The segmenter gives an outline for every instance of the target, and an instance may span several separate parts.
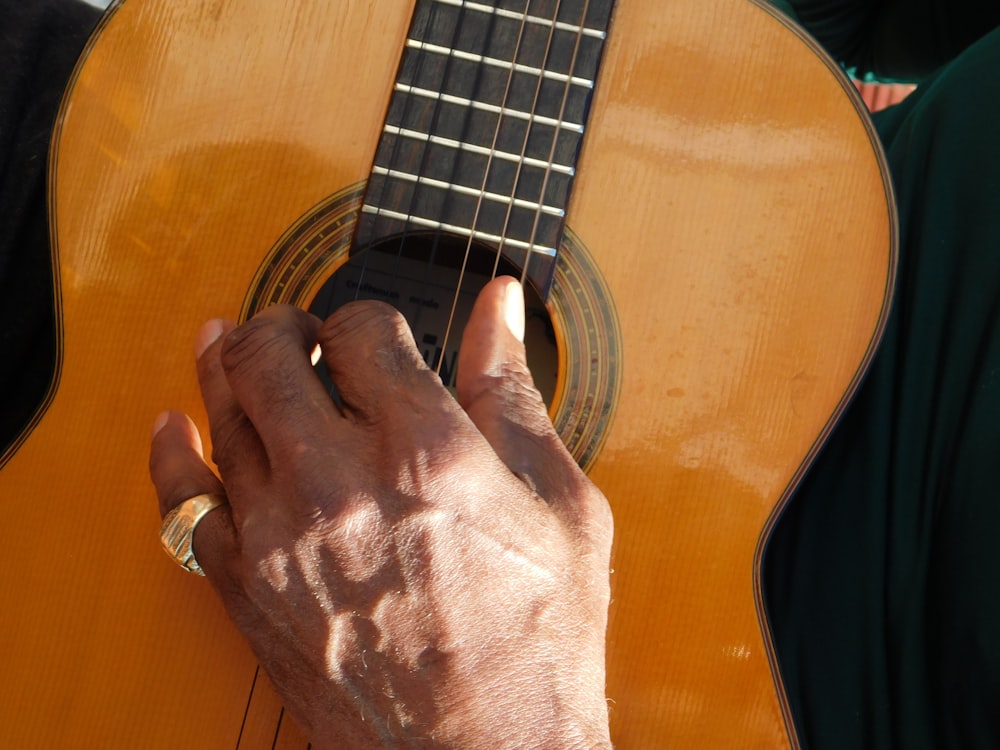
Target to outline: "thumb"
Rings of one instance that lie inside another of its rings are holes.
[[[554,430],[543,400],[536,388],[527,365],[525,348],[522,342],[524,327],[524,300],[521,284],[509,277],[499,277],[486,285],[480,293],[465,329],[459,356],[456,388],[459,402],[470,418],[508,468],[552,505],[572,501],[571,496],[585,478]]]

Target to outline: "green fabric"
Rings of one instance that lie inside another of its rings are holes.
[[[771,0],[772,4],[800,22],[839,62],[858,71],[859,76],[870,74],[880,79],[918,80],[950,61],[981,37],[1000,24],[1000,3],[991,0],[832,0]]]
[[[927,81],[902,104],[873,117],[886,149],[897,196],[901,226],[899,283],[887,333],[867,380],[775,532],[764,566],[769,610],[802,744],[806,748],[1000,748],[1000,271],[1000,30],[993,32]]]

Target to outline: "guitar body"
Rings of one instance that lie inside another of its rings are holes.
[[[305,748],[205,580],[182,574],[159,550],[156,504],[146,471],[149,430],[160,409],[183,408],[205,427],[193,369],[192,336],[206,318],[239,315],[262,262],[279,238],[316,204],[368,177],[413,7],[410,2],[334,1],[125,0],[109,12],[78,68],[56,129],[51,178],[60,375],[37,420],[4,459],[0,479],[7,531],[0,552],[0,594],[7,610],[0,620],[0,747]],[[759,571],[766,539],[780,510],[859,379],[880,334],[893,274],[895,237],[890,193],[877,144],[854,93],[817,50],[770,11],[745,0],[619,0],[590,115],[567,222],[598,268],[607,304],[616,316],[621,378],[588,471],[612,503],[616,524],[608,663],[608,693],[615,747],[782,747],[796,744],[764,615]],[[569,399],[563,377],[552,407],[555,414]]]

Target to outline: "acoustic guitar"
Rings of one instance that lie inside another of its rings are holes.
[[[561,435],[612,503],[616,524],[606,686],[614,740],[618,748],[785,747],[797,745],[763,604],[759,569],[770,529],[860,379],[884,324],[893,275],[896,241],[890,189],[878,144],[855,91],[815,44],[772,10],[749,0],[510,0],[123,0],[108,10],[71,79],[52,142],[50,195],[58,325],[58,377],[35,419],[3,458],[0,482],[6,529],[1,547],[0,746],[7,748],[305,748],[205,580],[182,574],[158,549],[158,512],[146,471],[150,427],[161,408],[182,407],[205,425],[194,378],[192,340],[199,324],[213,316],[243,318],[276,301],[327,311],[345,297],[370,296],[395,302],[411,318],[417,343],[447,381],[461,329],[461,310],[483,279],[498,271],[521,274],[532,291],[532,360]]]

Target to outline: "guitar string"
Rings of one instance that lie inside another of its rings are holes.
[[[281,733],[281,729],[285,715],[285,708],[282,704],[279,714],[272,741],[271,750],[276,750]]]
[[[253,702],[253,697],[258,684],[258,680],[261,674],[261,668],[259,663],[255,668],[253,677],[247,699],[239,731],[237,736],[235,750],[240,750],[241,745]]]
[[[362,266],[354,298],[359,300],[373,249],[380,236],[379,223],[390,181],[387,175],[381,185],[377,202],[372,200],[366,191],[363,200],[365,204],[374,205],[375,211],[371,219],[371,230],[365,248],[355,248],[362,253]],[[408,30],[407,38],[427,38],[428,30],[434,27],[436,18],[440,10],[440,5],[434,0],[425,0],[424,5],[428,10],[423,28],[417,35],[415,27]],[[388,155],[388,164],[395,165],[400,158],[400,151],[405,140],[403,136],[397,134]],[[418,81],[424,68],[424,62],[429,58],[424,54],[417,54],[414,67],[413,80]],[[411,105],[414,100],[410,95],[403,98],[402,110],[400,114],[401,123],[405,123],[411,112]],[[407,227],[405,223],[397,253],[396,267],[398,271],[403,244],[405,240]],[[428,144],[424,144],[418,174],[426,167],[428,157]],[[453,47],[457,41],[462,19],[461,12],[452,34],[451,43]],[[450,71],[453,59],[449,58],[445,63],[441,78],[442,86]],[[433,112],[431,127],[435,127],[438,109]],[[411,198],[410,213],[413,210],[415,191]],[[397,79],[402,72],[404,61],[401,61]],[[391,274],[394,280],[398,273]]]
[[[412,169],[417,181],[410,193],[408,209],[401,212],[406,219],[398,236],[394,271],[390,275],[395,290],[395,285],[401,278],[401,266],[404,247],[408,239],[416,230],[408,219],[415,214],[420,193],[420,181],[429,172],[432,155],[431,143],[429,139],[421,145],[419,165]],[[437,84],[432,90],[437,91],[425,130],[429,137],[439,131],[439,123],[445,116],[444,87],[460,61],[456,55],[447,55]],[[440,249],[443,232],[438,228],[428,234],[431,238],[427,261],[424,265],[422,281],[417,282],[415,277],[409,278],[419,287],[430,289],[431,278]],[[467,4],[462,0],[459,5],[448,49],[457,49],[459,38],[470,16]],[[438,0],[428,0],[429,8],[426,24],[419,34],[408,35],[416,41],[421,42],[429,38],[428,31],[434,27],[443,3]],[[382,237],[378,228],[378,221],[384,200],[375,205],[376,212],[366,250],[370,250]],[[406,137],[398,133],[387,163],[392,167],[399,163],[401,146]],[[411,105],[418,98],[409,91],[404,98],[401,126],[405,126]],[[419,81],[419,71],[423,69],[424,62],[434,54],[421,50],[417,54],[417,63],[413,81]],[[456,153],[447,182],[453,185],[457,180],[460,153]],[[442,345],[441,354],[435,367],[439,375],[446,353]],[[385,175],[381,191],[383,198],[392,175]],[[451,193],[445,192],[440,211],[445,212]],[[495,22],[495,16],[488,20],[487,40],[489,39]],[[372,253],[366,252],[363,262],[363,271],[367,270]],[[359,288],[354,297],[360,295],[362,282],[359,280]]]
[[[516,63],[524,36],[530,4],[530,0],[526,0],[512,62],[507,77],[501,107],[476,203],[462,263],[436,368],[440,375],[453,325],[462,283],[467,269],[481,210],[503,120],[503,110],[509,99]],[[531,248],[536,240],[545,192],[552,170],[552,163],[561,127],[565,120],[565,108],[572,82],[567,80],[563,93],[558,120],[554,128],[549,158],[544,169],[539,204],[536,208],[529,242],[521,275],[522,285],[526,280],[532,253]],[[520,160],[516,162],[515,173],[491,276],[496,276],[511,220],[518,182],[531,130],[530,116],[521,147]],[[426,168],[429,157],[428,143],[422,149],[421,167],[417,172],[417,184],[411,192],[409,216],[413,216],[420,178]],[[589,0],[586,0],[576,36],[569,72],[574,70],[582,38]],[[377,230],[383,199],[374,204],[373,229],[364,250],[371,250],[379,235]],[[425,274],[425,286],[436,256],[443,229],[437,228],[433,233],[434,238]],[[547,62],[556,30],[560,4],[557,0],[543,58]],[[459,34],[467,12],[466,0],[460,0],[459,16],[452,34],[452,49]],[[443,108],[443,91],[440,91],[435,102],[430,132],[433,133]],[[410,227],[410,222],[404,222],[397,252],[397,268]],[[529,115],[534,115],[538,105],[543,77],[539,74]],[[361,294],[370,253],[365,253],[355,299]],[[433,25],[437,11],[437,4],[432,0],[423,32]],[[397,162],[402,136],[393,143],[389,159],[390,164]],[[454,56],[449,56],[445,63],[441,78],[441,89],[450,72]],[[403,103],[403,124],[409,111],[413,96],[408,96]],[[418,55],[415,76],[422,69],[425,57]],[[381,185],[380,194],[384,198],[389,182],[388,175]],[[457,169],[458,161],[457,157],[453,163],[452,177]],[[445,196],[446,202],[452,197],[449,191]],[[491,30],[495,18],[490,18]],[[466,133],[470,132],[466,118]]]
[[[451,64],[458,56],[448,55],[445,72],[434,90],[438,93],[434,98],[433,122],[427,130],[429,135],[435,134],[446,105],[445,83],[451,70]],[[427,262],[424,266],[423,288],[429,289],[438,253],[446,233],[442,227],[435,227],[428,234],[432,238]],[[429,142],[424,147],[420,168],[415,171],[416,183],[411,193],[409,210],[403,213],[409,218],[414,216],[421,181],[429,170],[430,148]],[[458,0],[459,14],[449,49],[455,50],[458,46],[456,41],[466,21],[471,15],[469,4],[464,0]],[[456,150],[447,182],[449,186],[458,185],[462,154],[461,150]],[[447,329],[439,348],[435,345],[440,354],[435,362],[429,363],[439,376],[446,360],[447,350]],[[486,23],[483,52],[488,52],[488,45],[493,36],[498,19],[497,14],[491,14]],[[470,100],[474,100],[481,86],[484,67],[479,65],[470,88]],[[455,196],[454,190],[445,187],[440,208],[442,219]],[[470,122],[472,110],[468,109],[464,112],[465,121],[459,143],[464,143],[470,139],[471,126]],[[410,222],[405,221],[401,243],[411,231]],[[511,85],[513,68],[508,73],[504,96]],[[461,278],[455,290],[454,300],[458,298],[461,288]],[[517,44],[524,32],[523,20]]]
[[[565,121],[565,114],[572,83],[570,77],[565,84],[556,125],[542,181],[540,204],[544,204],[546,192],[554,161],[561,126]],[[569,67],[569,74],[571,78],[576,68],[584,33],[584,29],[586,22],[590,4],[590,0],[585,0],[578,25],[578,30]],[[541,217],[541,208],[536,210],[531,234],[529,240],[529,248],[522,271],[521,282],[523,286],[528,276],[528,267],[532,257],[530,248],[534,246]],[[559,234],[565,226],[565,213]],[[577,155],[580,150],[577,146]],[[584,130],[586,125],[584,120]]]
[[[427,129],[429,134],[434,134],[443,111],[445,101],[443,89],[456,57],[450,55],[446,60],[441,76],[430,125]],[[409,209],[402,213],[410,218],[414,215],[421,177],[426,173],[430,156],[429,144],[425,144],[422,149],[421,165],[416,170],[417,185],[411,192]],[[468,262],[470,244],[467,248],[451,309],[448,326],[440,349],[441,355],[436,364],[436,371],[440,374],[446,352],[446,346],[457,299],[461,289],[461,280]],[[440,227],[430,233],[433,239],[424,274],[424,286],[429,287],[429,280],[444,232]],[[499,116],[486,169],[479,193],[475,213],[477,218],[484,198],[486,179],[489,175],[489,166],[495,153],[500,121]],[[464,0],[459,0],[459,13],[452,35],[451,49],[458,47],[456,41],[469,12],[468,5]],[[377,228],[384,200],[380,200],[374,207],[373,230],[364,249],[370,251],[379,237]],[[521,14],[521,23],[513,57],[515,61],[525,32],[529,0],[525,1],[525,13]],[[411,231],[410,222],[404,222],[398,245],[396,266],[398,270],[404,244]],[[427,28],[432,27],[438,5],[432,0],[427,22],[419,37],[426,38]],[[389,165],[397,163],[403,138],[399,137],[393,144],[389,159]],[[507,102],[515,71],[512,65],[508,71],[502,101]],[[367,270],[370,253],[366,252],[362,265],[362,275],[355,293],[355,300],[361,295],[364,274]],[[460,160],[457,154],[452,166],[450,184],[455,184]],[[490,14],[486,44],[497,21],[497,14]],[[402,116],[405,123],[412,97],[406,97]],[[381,185],[380,195],[383,199],[388,186],[388,178]],[[417,59],[418,71],[422,66],[427,55],[419,55]],[[470,131],[467,117],[463,142]],[[450,201],[453,195],[449,190],[444,197],[445,202]],[[477,80],[483,68],[477,69]],[[472,224],[473,229],[476,222],[475,218]],[[489,51],[484,47],[483,52]]]
[[[409,220],[416,213],[417,201],[420,194],[420,182],[429,171],[432,160],[432,144],[428,138],[422,147],[420,166],[414,170],[417,181],[411,192],[408,210],[402,213],[408,218],[404,222],[398,246],[395,280],[399,273],[400,261],[407,236],[411,233],[411,224]],[[446,120],[444,90],[452,70],[460,64],[456,56],[450,54],[446,59],[442,74],[437,85],[430,89],[439,93],[434,99],[431,120],[426,129],[428,137],[437,134],[441,120]],[[427,260],[423,267],[423,279],[417,286],[429,291],[436,260],[441,247],[442,231],[436,230],[429,233],[432,238]],[[468,18],[466,3],[461,1],[448,49],[457,49],[459,38]],[[453,185],[456,181],[459,167],[459,154],[456,153],[446,182]],[[443,216],[446,209],[449,193],[445,192],[440,210]],[[432,0],[436,8],[445,5],[441,0]],[[427,51],[421,49],[421,59],[428,55]],[[492,21],[487,32],[487,38],[492,30]],[[442,349],[440,362],[443,362],[444,350]],[[426,291],[424,296],[431,297],[430,292]],[[412,92],[408,92],[407,97],[413,97]]]
[[[512,199],[516,196],[516,188],[520,178],[526,155],[529,138],[531,134],[530,123],[521,142],[519,157],[515,167],[514,192]],[[552,21],[553,21],[543,56],[542,71],[548,62],[554,40],[559,13],[561,6],[561,0],[556,0]],[[544,77],[540,74],[537,80],[532,102],[529,112],[533,117],[538,109]],[[532,248],[534,244],[534,236],[530,236],[528,243],[528,247],[525,252],[525,260],[521,276],[522,285],[527,277],[527,270],[532,254]],[[513,199],[507,208],[500,237],[505,239],[509,230],[513,212]],[[493,276],[495,276],[503,253],[503,239],[494,260]],[[542,207],[544,203],[544,186],[539,195],[535,212],[536,217],[541,215]],[[562,124],[561,118],[554,127],[554,138],[558,138],[559,128]]]
[[[374,205],[375,211],[371,218],[371,230],[364,247],[356,246],[355,251],[361,254],[362,261],[354,296],[355,302],[360,298],[365,286],[365,277],[369,271],[369,263],[373,256],[373,249],[380,238],[379,224],[389,185],[388,175],[382,182],[376,201],[366,189],[362,199],[364,204]],[[441,7],[435,0],[424,0],[427,12],[422,29],[417,30],[415,22],[407,33],[407,38],[426,39],[429,29],[433,28]],[[395,271],[389,275],[394,284],[399,275],[399,269],[403,246],[406,240],[408,225],[404,224],[396,254]],[[396,135],[388,154],[387,163],[391,166],[398,162],[404,138]],[[413,81],[418,81],[427,59],[427,54],[416,54],[413,68]],[[400,115],[401,123],[405,123],[411,112],[412,96],[406,96],[403,100]],[[451,47],[456,45],[464,12],[464,7],[460,12],[451,37]],[[420,166],[416,173],[421,174],[426,167],[429,157],[429,144],[425,144],[421,154]],[[331,379],[327,391],[340,409],[341,403],[336,385]],[[451,70],[453,59],[449,57],[445,62],[441,76],[442,86]],[[437,105],[432,115],[431,129],[435,126],[441,108]],[[394,81],[399,79],[404,64],[402,59]],[[409,214],[413,212],[415,192],[412,196]],[[333,309],[326,309],[323,317],[332,313]],[[343,266],[351,262],[349,257]]]
[[[435,369],[439,377],[454,324],[455,316],[473,245],[481,211],[485,198],[487,185],[494,159],[498,149],[498,144],[504,116],[503,112],[509,102],[518,59],[525,36],[531,0],[525,0],[524,8],[511,60],[496,122],[473,214],[469,225],[471,230],[466,242],[462,264],[460,268],[441,346],[442,355]],[[508,205],[508,218],[516,194],[517,180],[521,162],[517,161],[517,168],[510,190],[510,201]],[[496,276],[499,259],[502,253],[502,245],[507,226],[506,219],[493,268],[491,278]],[[549,48],[555,27],[553,23],[543,60],[547,57]],[[530,130],[530,119],[525,137]],[[534,103],[530,112],[534,114]],[[540,73],[539,82],[543,79]]]

